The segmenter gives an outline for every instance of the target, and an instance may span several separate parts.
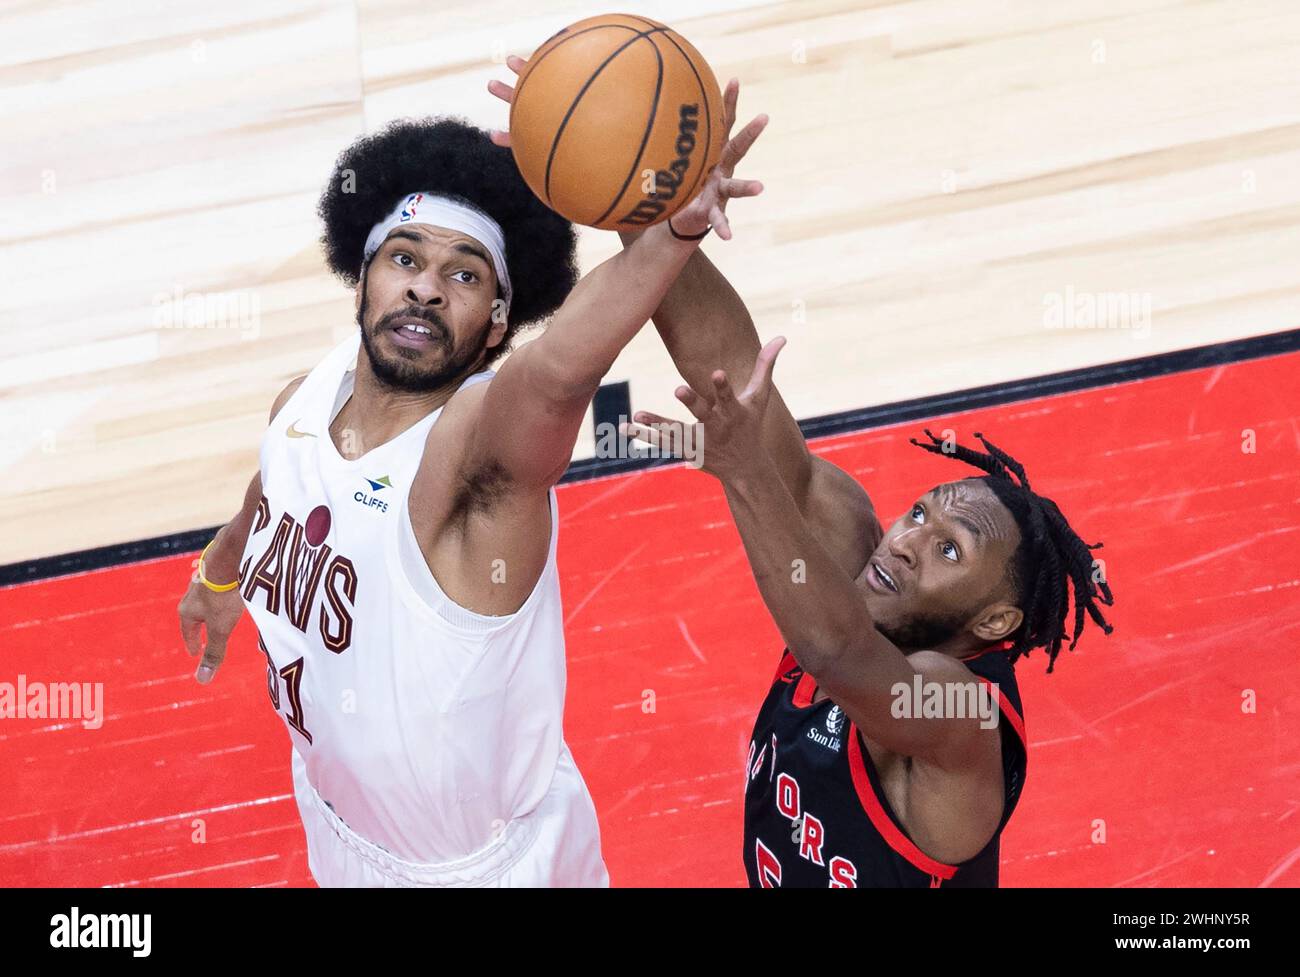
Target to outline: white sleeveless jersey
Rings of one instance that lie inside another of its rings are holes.
[[[563,751],[562,720],[566,677],[561,603],[555,555],[558,518],[552,489],[549,555],[534,589],[517,613],[501,618],[465,611],[442,593],[416,543],[408,510],[409,492],[438,409],[395,438],[350,462],[339,454],[329,434],[330,423],[351,393],[359,335],[334,349],[306,378],[266,430],[260,452],[263,497],[241,561],[241,591],[268,661],[268,691],[316,792],[353,832],[408,861],[437,863],[461,858],[486,846],[510,822],[534,810],[546,795]],[[468,377],[466,385],[491,380],[491,371]]]

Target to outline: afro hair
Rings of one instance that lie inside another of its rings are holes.
[[[385,217],[406,194],[419,191],[448,196],[474,206],[488,214],[502,229],[513,294],[505,338],[490,359],[505,353],[519,328],[549,316],[565,299],[577,281],[576,236],[570,223],[547,207],[532,193],[519,173],[510,150],[493,144],[487,133],[456,117],[397,120],[349,145],[340,155],[316,210],[324,225],[322,241],[328,268],[350,286],[356,287],[362,275],[364,245],[373,225]]]

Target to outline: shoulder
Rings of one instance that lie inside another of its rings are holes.
[[[965,664],[952,656],[935,651],[926,650],[913,653],[907,659],[912,668],[921,676],[924,682],[943,684],[947,688],[954,687],[965,694],[968,690],[976,696],[980,695],[980,687],[986,681]],[[968,728],[977,728],[978,724],[973,718]]]
[[[943,688],[945,702],[960,703],[958,716],[946,716],[948,732],[939,751],[927,759],[946,769],[963,768],[975,758],[997,754],[1000,741],[1000,722],[992,722],[982,713],[986,705],[997,716],[998,704],[996,699],[990,700],[982,689],[983,679],[960,661],[946,654],[926,650],[908,655],[908,662],[927,686],[932,683]],[[976,713],[966,716],[964,709],[973,703]]]
[[[908,656],[908,663],[923,677],[935,680],[967,680],[979,682],[979,678],[964,664],[951,656],[935,651],[925,650],[916,652]]]
[[[443,405],[437,420],[429,430],[425,444],[440,443],[444,450],[451,448],[451,442],[464,443],[475,427],[484,410],[485,398],[491,382],[480,381],[460,387]]]
[[[425,438],[425,450],[420,466],[420,477],[431,486],[440,485],[446,488],[453,484],[476,480],[478,474],[474,462],[476,440],[487,403],[487,391],[491,385],[490,378],[465,385],[458,389],[442,407],[436,422],[430,427]]]
[[[306,378],[306,373],[290,381],[277,396],[272,406],[268,420],[268,423],[272,422],[276,416],[301,385]]]

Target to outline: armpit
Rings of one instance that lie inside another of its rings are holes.
[[[512,484],[512,480],[504,466],[496,460],[488,460],[461,474],[458,478],[450,518],[452,522],[461,523],[472,514],[491,510],[505,498]]]

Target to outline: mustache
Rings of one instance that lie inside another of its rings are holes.
[[[448,344],[450,340],[450,331],[442,318],[436,310],[414,306],[409,306],[383,315],[376,324],[376,330],[388,328],[399,319],[415,318],[427,323],[434,332],[433,338],[437,341]]]

